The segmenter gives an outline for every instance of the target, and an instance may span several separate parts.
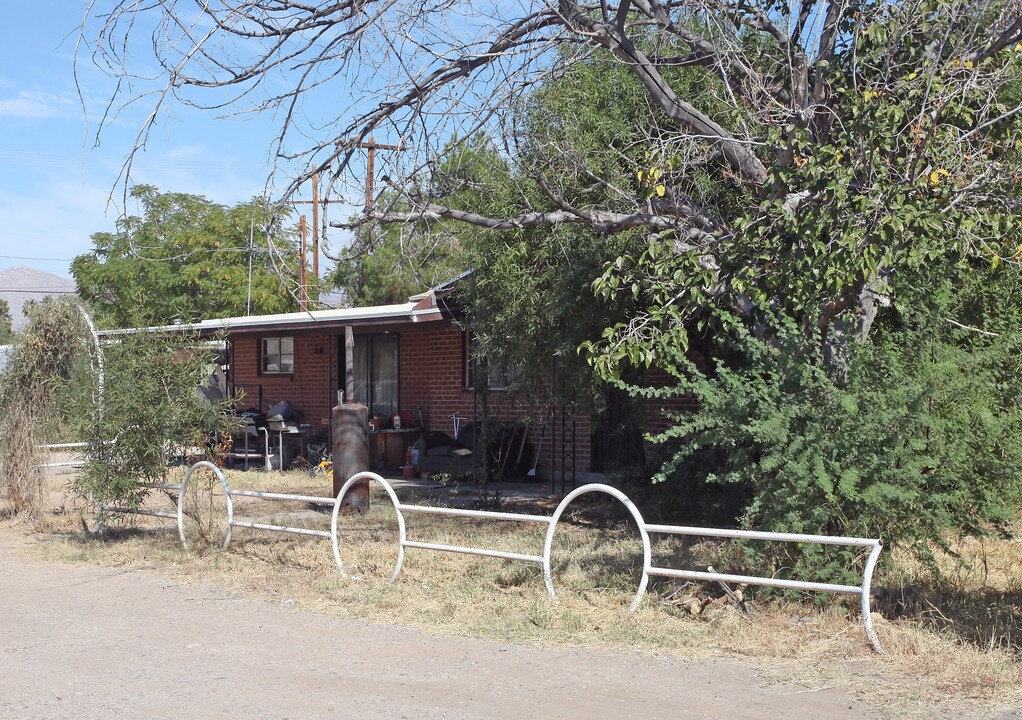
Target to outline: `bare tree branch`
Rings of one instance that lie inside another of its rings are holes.
[[[638,227],[665,230],[675,230],[693,242],[688,249],[695,249],[698,243],[717,243],[717,237],[683,220],[684,215],[679,208],[676,215],[669,214],[665,208],[659,208],[660,212],[617,213],[602,211],[557,210],[549,211],[527,211],[512,216],[497,218],[430,202],[420,203],[414,211],[390,211],[371,209],[355,220],[347,223],[330,223],[333,227],[354,230],[370,224],[402,224],[451,220],[493,230],[509,230],[563,224],[585,224],[609,235]]]
[[[619,28],[619,24],[597,23],[584,13],[578,5],[570,0],[560,0],[560,13],[569,24],[588,34],[597,42],[625,64],[649,93],[651,98],[670,118],[719,145],[724,156],[733,168],[755,185],[764,185],[767,177],[766,168],[747,145],[739,142],[718,123],[675,94],[669,83],[650,62],[647,56]]]
[[[763,254],[782,253],[794,268],[816,246],[848,259],[848,276],[809,303],[816,314],[808,324],[825,330],[851,314],[868,321],[870,299],[863,295],[881,263],[888,263],[917,239],[890,231],[890,222],[907,205],[959,224],[946,232],[961,252],[1013,257],[1006,238],[978,228],[985,213],[1017,213],[1020,190],[1017,147],[1002,137],[1018,127],[1016,44],[1022,42],[1022,18],[1017,0],[939,0],[926,4],[848,0],[524,0],[424,4],[410,0],[212,0],[194,5],[170,0],[93,0],[78,48],[118,80],[98,128],[145,108],[121,178],[129,184],[134,154],[143,150],[157,122],[175,101],[225,114],[273,113],[277,124],[268,155],[274,164],[265,191],[284,204],[315,171],[327,176],[332,195],[362,196],[367,168],[363,147],[369,136],[402,149],[377,159],[391,186],[354,220],[328,224],[348,232],[377,224],[407,223],[448,232],[455,222],[494,230],[577,224],[608,234],[638,228],[651,238],[676,238],[677,253],[698,252],[723,273],[744,267],[758,280],[785,264]],[[571,129],[541,107],[545,91],[595,63],[615,63],[616,78],[628,78],[629,103],[641,105],[627,138],[611,138],[607,148],[573,147]],[[500,151],[512,199],[492,211],[459,202],[456,192],[472,185],[440,186],[444,166],[481,133]],[[894,27],[881,52],[862,53],[867,27]],[[659,172],[653,185],[637,173]]]

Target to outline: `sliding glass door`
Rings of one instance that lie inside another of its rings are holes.
[[[355,334],[354,339],[353,369],[354,373],[354,399],[368,407],[371,416],[378,415],[388,417],[398,411],[399,393],[399,335],[391,333],[379,334]]]

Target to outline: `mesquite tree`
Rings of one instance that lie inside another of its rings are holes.
[[[384,157],[387,192],[345,227],[446,219],[494,229],[579,223],[606,234],[639,227],[648,237],[648,251],[616,261],[598,286],[608,296],[625,291],[641,299],[634,317],[610,330],[600,350],[602,364],[649,360],[659,339],[676,345],[699,310],[721,304],[763,330],[767,309],[791,311],[829,349],[836,339],[866,338],[877,307],[896,290],[899,271],[948,255],[984,255],[992,262],[1017,261],[1020,121],[1019,70],[1022,63],[1022,15],[1017,0],[801,0],[651,0],[433,4],[371,0],[310,4],[281,0],[190,3],[160,0],[142,5],[120,1],[93,4],[84,26],[94,59],[122,79],[110,109],[143,96],[156,99],[134,148],[142,148],[154,123],[171,100],[232,112],[273,112],[280,123],[274,147],[286,199],[314,170],[329,174],[337,188],[361,187],[363,147],[373,135],[402,147]],[[597,54],[614,58],[642,90],[647,110],[641,127],[647,158],[628,178],[605,177],[583,157],[553,143],[541,149],[558,163],[529,162],[516,173],[541,191],[521,191],[518,206],[498,216],[448,201],[431,182],[431,169],[463,139],[487,130],[515,164],[528,129],[522,126],[534,87]],[[133,61],[153,55],[161,67],[153,86],[151,68]],[[599,193],[577,193],[582,186],[603,188]]]

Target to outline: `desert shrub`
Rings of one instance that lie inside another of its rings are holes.
[[[94,505],[115,502],[132,506],[141,502],[150,491],[139,483],[163,482],[168,477],[168,463],[175,459],[208,459],[221,433],[229,429],[224,403],[210,403],[198,390],[212,361],[212,351],[196,338],[176,333],[172,335],[138,332],[119,336],[116,342],[105,345],[106,378],[101,406],[94,406],[79,416],[82,433],[90,442],[85,466],[75,479],[73,487],[76,494]]]
[[[0,448],[0,494],[7,502],[12,513],[34,519],[41,512],[41,458],[36,446],[58,436],[66,426],[70,408],[63,402],[63,391],[69,378],[89,363],[90,338],[81,312],[75,301],[65,298],[47,298],[29,307],[27,327],[16,336],[6,368],[0,378]]]
[[[687,392],[699,398],[699,411],[675,416],[673,428],[655,438],[669,456],[655,479],[662,482],[685,475],[692,482],[728,487],[746,501],[740,517],[743,525],[772,531],[877,537],[929,561],[936,546],[950,551],[952,537],[1006,532],[1019,504],[1022,469],[1022,409],[1016,401],[1022,369],[1022,335],[1010,332],[965,346],[932,329],[904,329],[856,349],[839,373],[821,361],[801,329],[788,324],[786,333],[766,341],[738,332],[732,342],[742,350],[740,363],[719,360],[708,374],[679,357],[674,369],[678,387],[645,393]],[[857,551],[778,543],[748,547],[751,562],[779,576],[796,575],[806,567],[833,577],[847,576]]]

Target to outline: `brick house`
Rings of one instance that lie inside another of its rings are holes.
[[[346,333],[352,333],[354,399],[369,406],[370,415],[390,419],[396,414],[401,417],[401,432],[379,433],[372,453],[390,472],[403,463],[405,446],[413,444],[423,430],[453,434],[453,415],[459,415],[462,429],[481,418],[481,409],[473,383],[473,369],[469,359],[469,336],[457,323],[461,311],[449,300],[454,288],[453,282],[431,289],[400,304],[213,319],[148,329],[159,332],[188,331],[204,337],[224,337],[226,341],[225,366],[227,395],[234,398],[236,411],[252,410],[263,413],[284,400],[299,412],[308,437],[329,437],[331,412],[346,384],[347,353]],[[497,423],[519,423],[528,429],[520,463],[530,469],[540,449],[537,476],[550,479],[552,473],[591,473],[589,419],[561,417],[558,413],[538,411],[513,393],[490,389],[490,417]],[[133,330],[113,330],[102,334],[111,337]],[[554,452],[554,439],[567,453]],[[568,439],[562,426],[575,432]]]
[[[453,297],[453,280],[399,304],[205,320],[197,323],[152,329],[197,331],[201,336],[226,336],[227,392],[236,399],[236,409],[263,412],[283,400],[299,411],[309,436],[329,437],[331,410],[345,386],[348,357],[346,334],[351,330],[354,399],[369,406],[370,415],[390,419],[396,414],[401,418],[402,432],[388,431],[371,438],[374,456],[391,472],[404,462],[404,451],[425,430],[453,434],[453,416],[460,416],[462,428],[481,418],[481,406],[474,386],[469,344],[472,338],[457,322],[462,313]],[[604,419],[573,414],[569,408],[537,408],[525,398],[491,386],[489,397],[490,417],[497,423],[517,423],[527,428],[520,465],[530,469],[538,456],[537,477],[580,481],[599,479],[615,462],[612,451],[615,417],[612,409]],[[657,429],[663,418],[657,408],[649,408],[642,426]]]

